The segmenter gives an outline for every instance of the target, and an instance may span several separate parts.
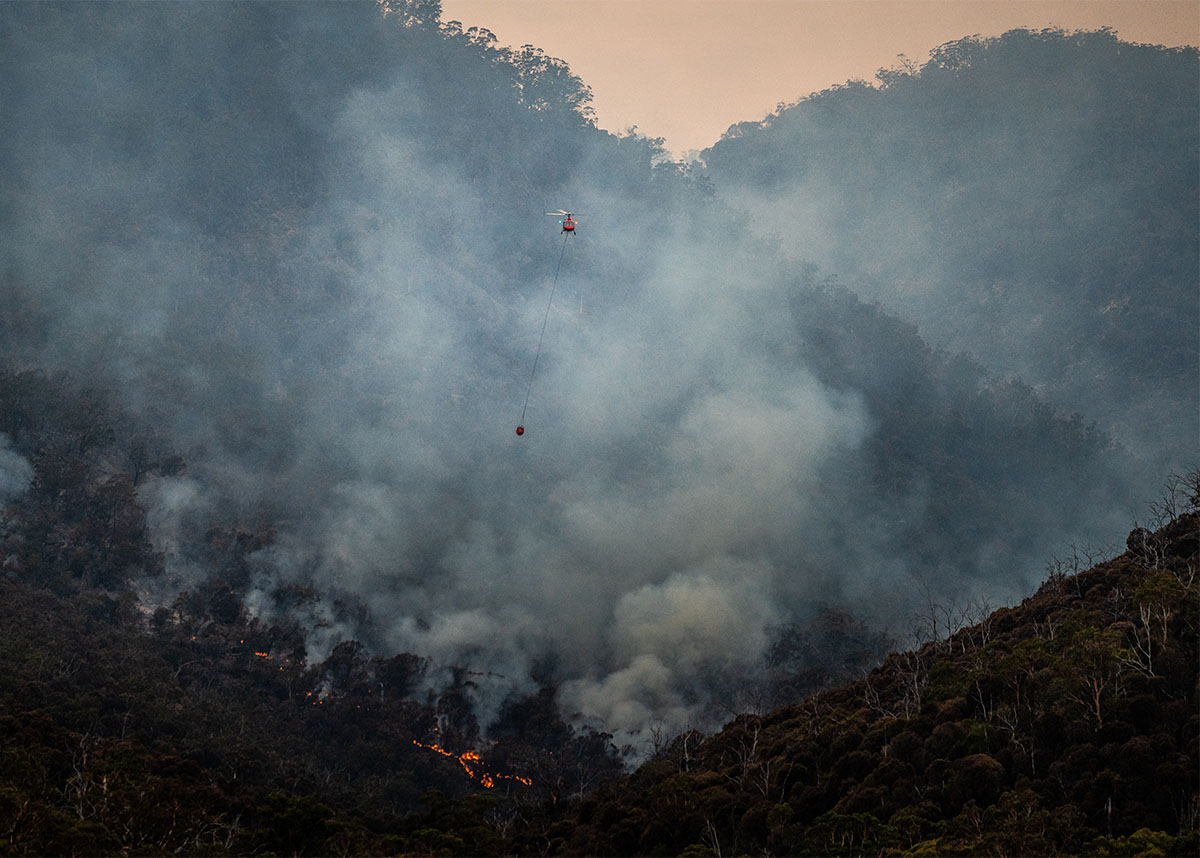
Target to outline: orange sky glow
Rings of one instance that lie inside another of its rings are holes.
[[[598,125],[619,132],[633,126],[647,136],[665,138],[665,146],[677,156],[712,145],[732,123],[763,118],[777,106],[852,79],[873,80],[876,70],[896,66],[901,54],[920,64],[936,46],[969,35],[994,36],[1014,28],[1114,29],[1126,41],[1172,46],[1200,44],[1200,0],[443,0],[443,20],[487,28],[505,45],[533,44],[564,60],[592,88]]]

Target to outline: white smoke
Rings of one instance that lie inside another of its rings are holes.
[[[6,434],[0,432],[0,504],[6,503],[20,497],[28,488],[33,478],[34,470],[31,464],[22,456],[10,448],[10,440]]]

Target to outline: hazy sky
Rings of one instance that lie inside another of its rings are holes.
[[[592,89],[599,126],[616,132],[636,125],[642,134],[665,138],[667,148],[679,154],[711,145],[732,123],[764,117],[778,105],[853,78],[871,80],[878,69],[895,65],[901,53],[920,64],[936,46],[969,35],[993,36],[1017,27],[1083,29],[1114,28],[1124,40],[1172,46],[1200,44],[1200,0],[841,0],[443,0],[443,20],[491,29],[502,44],[518,46],[529,42],[564,60]]]

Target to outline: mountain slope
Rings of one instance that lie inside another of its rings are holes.
[[[674,855],[767,854],[810,855],[948,854],[1060,855],[1194,854],[1198,840],[1196,650],[1200,620],[1197,578],[1200,520],[1193,511],[1171,521],[1157,533],[1135,528],[1126,554],[1083,571],[1060,570],[1022,604],[990,613],[931,602],[926,627],[933,639],[918,649],[894,654],[863,679],[763,715],[741,715],[714,736],[680,735],[634,773],[565,808],[543,807],[514,838],[517,853]]]
[[[1145,496],[1160,475],[1086,422],[1062,416],[1025,384],[996,379],[986,366],[931,347],[917,330],[782,253],[691,167],[667,162],[652,140],[597,130],[587,110],[588,88],[562,63],[533,48],[503,50],[488,33],[439,23],[436,2],[383,4],[159,4],[0,4],[0,181],[5,231],[0,236],[0,386],[7,571],[29,586],[136,591],[142,608],[171,610],[183,594],[218,596],[219,608],[303,635],[308,660],[322,662],[355,640],[371,658],[410,653],[429,660],[428,685],[439,693],[473,673],[461,701],[485,730],[509,703],[551,686],[576,722],[636,745],[653,730],[719,725],[732,701],[770,684],[761,657],[831,615],[849,615],[876,642],[901,629],[926,589],[943,598],[1013,601],[1036,584],[1044,558],[1065,542],[1099,547],[1124,537],[1129,499]],[[572,208],[581,226],[570,239],[543,212]],[[529,392],[524,437],[512,434]]]
[[[762,229],[778,233],[782,246],[841,275],[855,290],[915,324],[930,343],[954,351],[968,351],[992,371],[1022,378],[1062,410],[1081,413],[1162,469],[1184,466],[1198,438],[1195,277],[1200,251],[1195,213],[1199,205],[1200,117],[1196,48],[1171,49],[1120,42],[1112,32],[1014,31],[995,38],[970,37],[941,46],[923,66],[880,71],[878,89],[856,82],[802,99],[757,123],[741,123],[704,153],[708,174],[721,195],[747,206]]]
[[[370,657],[359,644],[343,643],[324,662],[307,664],[300,631],[249,620],[228,586],[206,587],[148,615],[129,592],[114,596],[88,585],[87,548],[70,542],[77,572],[37,589],[4,576],[0,593],[5,622],[0,637],[0,826],[7,854],[244,854],[264,850],[297,854],[722,854],[738,850],[776,854],[1133,854],[1152,848],[1169,855],[1194,854],[1198,834],[1196,648],[1200,624],[1198,490],[1195,474],[1170,484],[1150,512],[1169,521],[1158,531],[1134,528],[1125,554],[1083,571],[1079,557],[1056,561],[1040,590],[1015,607],[929,602],[918,632],[929,642],[891,656],[865,677],[761,714],[741,714],[715,734],[658,735],[649,760],[625,776],[610,736],[565,724],[553,688],[505,703],[483,741],[469,704],[476,675],[458,670],[453,685],[429,694],[429,663],[415,656]],[[243,548],[256,538],[244,532],[211,537]],[[137,514],[116,502],[117,521]]]

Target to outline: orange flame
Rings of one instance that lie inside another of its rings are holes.
[[[450,758],[457,760],[471,779],[476,780],[484,787],[490,789],[494,787],[497,779],[515,780],[527,786],[532,786],[532,780],[518,775],[492,775],[482,771],[478,775],[472,765],[477,766],[483,762],[478,752],[470,751],[457,755],[442,748],[436,744],[424,744],[413,738],[413,744],[436,752]]]

